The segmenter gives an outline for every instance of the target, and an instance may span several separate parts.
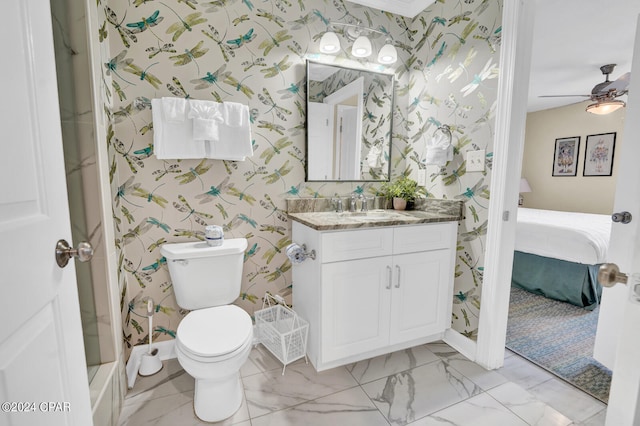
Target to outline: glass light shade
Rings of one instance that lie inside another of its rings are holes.
[[[392,44],[388,43],[383,46],[380,50],[378,54],[378,62],[382,64],[394,64],[397,60],[397,52],[395,48]]]
[[[367,57],[371,55],[372,51],[372,46],[370,40],[365,36],[359,36],[354,42],[352,49],[352,55],[356,57]]]
[[[625,106],[625,102],[618,100],[613,100],[609,101],[605,101],[591,104],[587,106],[586,111],[594,114],[601,115],[605,115],[613,112]]]
[[[327,31],[322,37],[320,41],[320,45],[319,48],[322,53],[326,53],[330,54],[338,52],[340,49],[340,42],[336,33],[331,31]]]

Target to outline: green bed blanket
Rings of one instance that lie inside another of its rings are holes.
[[[602,288],[597,279],[598,265],[587,265],[515,251],[513,264],[512,285],[539,295],[565,302],[591,310],[596,307],[600,299]]]

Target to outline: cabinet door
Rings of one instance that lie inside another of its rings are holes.
[[[452,318],[447,318],[447,304],[451,304],[451,298],[448,293],[451,270],[451,250],[436,250],[393,256],[394,270],[391,307],[390,345],[445,331]]]
[[[380,257],[327,264],[322,265],[322,339],[322,361],[327,362],[376,349],[388,345],[392,264],[391,256]]]

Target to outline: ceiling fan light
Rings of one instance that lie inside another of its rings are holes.
[[[382,64],[394,64],[397,60],[397,51],[391,43],[386,43],[380,50],[378,54],[378,62]]]
[[[586,107],[586,111],[594,114],[601,115],[605,115],[613,112],[621,108],[626,106],[625,102],[620,100],[613,100],[609,101],[597,102]]]
[[[336,33],[331,31],[328,31],[321,37],[319,49],[322,53],[330,54],[337,53],[340,49],[340,42]]]
[[[370,40],[365,36],[359,36],[355,41],[352,47],[352,55],[359,58],[366,57],[370,56],[372,52],[372,46]]]

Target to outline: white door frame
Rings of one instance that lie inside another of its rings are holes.
[[[527,0],[504,0],[503,11],[500,73],[496,117],[496,131],[494,139],[494,156],[490,192],[489,217],[484,267],[485,272],[483,281],[475,361],[485,368],[494,369],[503,366],[515,238],[517,207],[526,121],[526,114],[533,35],[534,2]]]
[[[3,273],[0,318],[4,326],[0,335],[0,400],[10,406],[0,412],[0,424],[44,424],[87,425],[92,423],[92,417],[75,271],[72,262],[65,270],[57,267],[54,255],[57,239],[64,238],[72,242],[67,198],[57,90],[51,14],[48,2],[40,0],[14,2],[5,8],[8,23],[0,32],[3,39],[11,39],[6,53],[14,62],[12,67],[2,67],[2,81],[13,82],[8,86],[0,127],[5,137],[2,144],[4,151],[0,229],[2,240],[0,250]]]
[[[526,111],[533,30],[534,3],[523,0],[504,0],[503,19],[503,43],[501,49],[501,69],[494,149],[494,163],[491,188],[490,216],[485,257],[485,269],[475,361],[486,368],[495,369],[503,365],[515,235],[515,220],[526,120]],[[638,424],[638,406],[640,402],[640,369],[636,367],[640,349],[640,342],[636,339],[629,338],[616,341],[618,346],[612,383],[606,422],[607,425],[625,425]],[[640,303],[628,302],[619,308],[625,312],[620,326],[627,335],[634,335],[636,325],[640,320]],[[640,243],[636,239],[633,266],[630,285],[640,284]],[[640,63],[640,46],[634,46],[634,64]],[[640,17],[637,30],[640,31]]]
[[[603,297],[601,304],[594,356],[598,355],[611,364],[613,372],[606,419],[606,425],[636,425],[640,423],[640,369],[637,364],[640,353],[640,341],[637,337],[637,325],[640,321],[640,302],[637,297],[636,287],[640,284],[640,224],[638,220],[640,209],[638,192],[640,188],[640,173],[637,167],[637,158],[640,151],[640,147],[631,135],[636,135],[640,126],[637,120],[629,119],[625,121],[624,129],[629,141],[621,147],[621,157],[618,164],[619,172],[613,211],[629,211],[634,216],[630,224],[612,223],[611,238],[607,255],[607,261],[616,263],[629,277],[627,286],[618,283],[613,287],[603,289]],[[626,118],[637,117],[640,112],[640,83],[637,78],[640,67],[640,15],[636,21],[636,29],[631,70],[633,74],[630,84],[626,114]]]

